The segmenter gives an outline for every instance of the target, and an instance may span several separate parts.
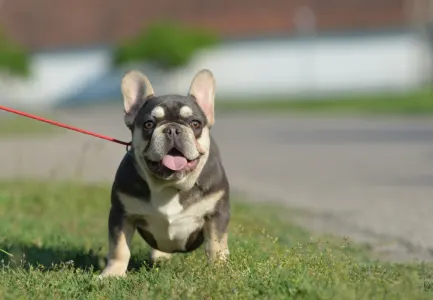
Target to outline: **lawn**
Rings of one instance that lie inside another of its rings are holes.
[[[216,106],[219,111],[228,111],[271,112],[286,113],[290,112],[297,113],[312,113],[365,114],[383,114],[406,115],[433,115],[433,89],[424,89],[415,92],[394,94],[389,93],[370,95],[340,96],[333,98],[325,98],[305,99],[301,100],[293,99],[268,99],[251,101],[233,100],[220,100]]]
[[[107,217],[109,205],[109,185],[90,185],[67,183],[22,182],[12,181],[0,183],[0,250],[0,299],[221,299],[433,299],[433,266],[424,264],[405,265],[379,262],[369,259],[369,253],[362,247],[355,246],[342,239],[313,237],[307,232],[289,223],[285,209],[265,205],[248,205],[239,201],[233,201],[230,242],[231,258],[226,266],[207,265],[202,248],[191,254],[178,254],[172,260],[152,267],[147,262],[148,247],[136,236],[133,243],[133,257],[127,278],[121,279],[98,280],[96,276],[105,264],[104,257],[107,250]]]
[[[33,134],[38,134],[51,132],[56,129],[54,126],[38,121],[19,116],[12,115],[10,116],[4,116],[0,117],[0,138],[20,135],[18,136]]]

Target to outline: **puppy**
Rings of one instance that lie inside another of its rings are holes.
[[[151,260],[156,261],[163,258],[169,258],[172,253],[185,253],[195,250],[204,243],[205,252],[209,261],[226,260],[229,253],[227,241],[227,229],[230,217],[229,192],[229,185],[217,146],[210,133],[214,120],[215,79],[211,71],[204,69],[196,74],[192,81],[188,95],[173,95],[155,96],[151,84],[146,76],[136,71],[130,71],[122,79],[121,87],[124,100],[125,122],[132,134],[132,146],[121,162],[116,174],[111,193],[111,207],[108,220],[109,238],[109,251],[107,265],[100,276],[124,276],[131,256],[130,249],[131,241],[136,230],[151,248]]]

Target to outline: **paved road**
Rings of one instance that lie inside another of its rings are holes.
[[[234,188],[247,194],[253,199],[261,201],[278,201],[309,212],[296,214],[295,220],[316,231],[347,235],[358,241],[368,242],[385,258],[396,260],[419,259],[433,260],[433,120],[354,118],[273,117],[244,115],[219,115],[213,132],[220,146],[229,177]],[[48,137],[0,140],[0,178],[15,176],[42,176],[59,179],[72,177],[88,181],[111,181],[125,148],[115,144],[59,129],[60,135]],[[58,119],[122,139],[129,140],[129,133],[123,125],[121,108],[108,107],[103,109],[70,110],[57,113]]]

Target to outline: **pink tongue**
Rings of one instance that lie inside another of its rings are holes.
[[[163,165],[168,168],[172,170],[177,171],[183,169],[187,164],[187,160],[185,157],[179,156],[165,155],[162,161],[162,163]]]

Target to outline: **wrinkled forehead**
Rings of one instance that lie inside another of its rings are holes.
[[[143,106],[140,111],[136,121],[139,122],[143,122],[150,119],[161,119],[169,121],[175,121],[181,119],[188,119],[192,117],[201,119],[205,118],[203,113],[195,101],[191,96],[171,95],[166,95],[164,96],[154,97],[148,100]]]

